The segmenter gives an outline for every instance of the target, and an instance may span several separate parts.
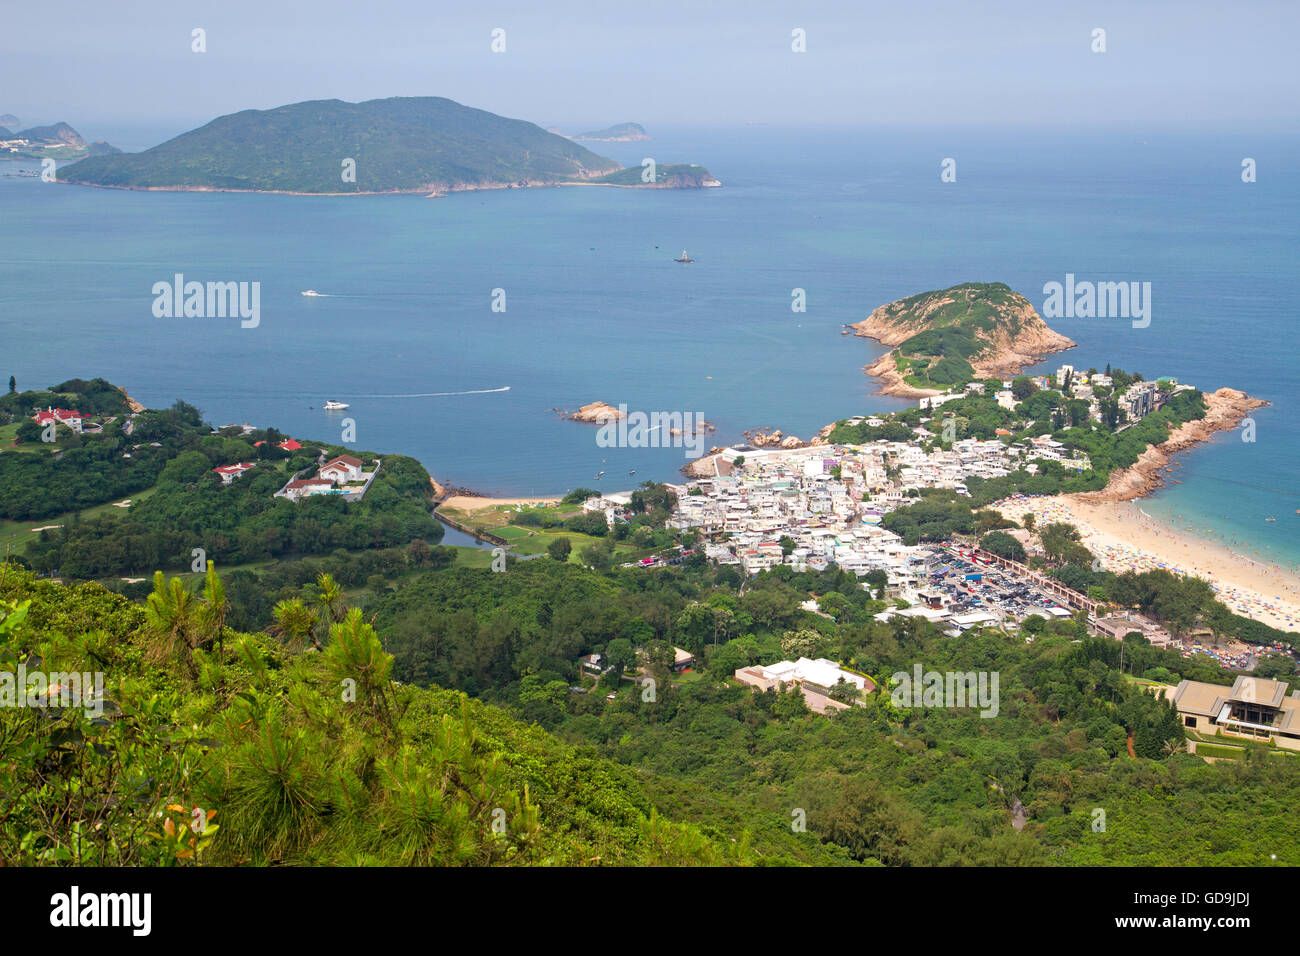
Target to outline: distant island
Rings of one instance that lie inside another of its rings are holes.
[[[1050,329],[1026,298],[1003,283],[966,283],[943,290],[922,293],[878,307],[866,320],[847,326],[857,334],[897,347],[866,368],[867,373],[885,380],[881,393],[910,397],[926,397],[977,379],[1013,375],[1046,355],[1074,347],[1074,342]]]
[[[0,122],[0,157],[41,159],[50,158],[69,161],[92,157],[120,154],[120,150],[104,141],[88,142],[71,126],[63,122],[47,126],[34,127],[13,132],[9,127],[9,123]],[[7,120],[17,126],[17,117],[6,114],[0,121]]]
[[[67,183],[144,190],[249,191],[315,195],[422,193],[441,196],[454,191],[584,183],[660,188],[684,188],[707,185],[712,178],[701,166],[661,166],[654,182],[643,183],[641,167],[625,170],[618,163],[526,121],[506,118],[440,97],[395,97],[358,103],[320,100],[227,115],[143,152],[89,158],[58,170],[58,180]]]
[[[718,187],[722,185],[705,167],[691,164],[661,164],[656,167],[654,179],[649,182],[644,181],[644,171],[642,167],[632,167],[620,169],[608,174],[591,179],[589,184],[642,188],[689,188]]]
[[[609,142],[622,142],[647,141],[651,138],[640,124],[630,122],[615,125],[602,130],[582,133],[571,138],[578,141]]]

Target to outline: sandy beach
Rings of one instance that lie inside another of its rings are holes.
[[[490,497],[461,494],[449,494],[452,490],[441,484],[431,476],[430,480],[436,498],[448,495],[440,502],[440,506],[449,510],[458,510],[464,512],[470,512],[487,509],[502,505],[541,504],[558,504],[562,496],[538,497]]]
[[[1300,575],[1278,565],[1247,557],[1219,544],[1185,534],[1144,515],[1138,502],[1098,502],[1084,500],[1074,495],[1006,499],[990,506],[1018,523],[1028,511],[1035,513],[1037,527],[1062,520],[1078,527],[1084,542],[1106,569],[1115,572],[1166,569],[1178,574],[1191,574],[1209,581],[1224,604],[1238,613],[1277,628],[1292,631],[1300,630]]]
[[[501,498],[475,497],[456,495],[445,500],[440,506],[449,510],[457,510],[468,512],[492,508],[497,506],[508,505],[558,504],[561,499],[557,497],[523,497]]]

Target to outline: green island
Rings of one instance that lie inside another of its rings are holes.
[[[1300,779],[1300,760],[1270,744],[1191,733],[1159,690],[1187,679],[1228,686],[1237,675],[1211,660],[1153,646],[1137,631],[1115,640],[1090,635],[1082,614],[975,628],[956,641],[923,617],[888,617],[882,573],[861,580],[834,565],[816,573],[782,565],[754,575],[706,560],[697,532],[670,526],[673,490],[648,482],[631,495],[621,533],[581,507],[585,490],[552,506],[478,511],[486,531],[537,534],[545,551],[506,550],[503,569],[461,563],[430,522],[431,482],[419,463],[390,454],[353,453],[363,466],[383,462],[362,500],[273,498],[294,467],[340,451],[266,430],[210,429],[191,406],[136,411],[111,383],[73,379],[47,390],[8,393],[0,402],[14,446],[0,449],[0,500],[23,510],[4,519],[61,523],[0,564],[0,668],[103,674],[96,713],[81,707],[0,707],[1,858],[16,864],[141,865],[1267,865],[1272,851],[1300,840],[1300,822],[1288,811]],[[1068,526],[1045,526],[1036,568],[1181,628],[1233,629],[1201,582],[1158,572],[1089,575],[1088,555]],[[916,540],[958,537],[1010,550],[987,488],[967,499],[932,490],[887,517]],[[982,719],[978,707],[905,707],[890,690],[891,677],[921,661],[933,672],[1000,674],[999,719]],[[757,690],[736,680],[738,669],[797,658],[831,659],[864,683],[828,688],[839,709],[814,710],[797,687]],[[94,573],[108,560],[155,572],[132,591]],[[33,421],[32,411],[77,403],[81,430]],[[142,498],[119,513],[76,519],[57,503],[113,508],[119,494]],[[1265,654],[1256,676],[1291,678],[1291,659]],[[97,552],[139,538],[139,556],[109,560]],[[1199,393],[1165,403],[1170,416],[1195,415]],[[665,559],[644,567],[618,547],[650,549]],[[188,571],[197,541],[207,542],[206,567]],[[212,469],[251,461],[226,485]],[[1092,455],[1124,456],[1097,437]],[[893,417],[875,429],[911,426]]]
[[[641,166],[625,168],[594,178],[588,182],[593,184],[643,188],[691,188],[721,185],[706,168],[697,165],[685,164],[660,164],[656,166],[653,182],[644,182],[645,171]]]
[[[638,141],[645,141],[650,139],[644,127],[637,123],[627,122],[628,123],[617,124],[601,130],[585,132],[571,137],[575,140],[580,141],[615,142]]]
[[[592,182],[621,170],[620,164],[526,121],[506,118],[440,97],[395,97],[356,103],[333,100],[308,101],[265,110],[248,110],[223,116],[143,152],[93,157],[58,169],[60,182],[132,189],[253,191],[322,195],[386,193],[443,193],[462,190]],[[678,188],[693,185],[689,166],[673,182]],[[632,170],[637,181],[625,185],[640,185],[640,167]]]
[[[104,141],[87,142],[78,132],[66,123],[60,122],[47,126],[33,127],[16,131],[0,126],[0,157],[9,158],[44,159],[48,158],[60,161],[69,161],[92,157],[120,154],[121,150]]]
[[[910,296],[876,308],[867,319],[849,326],[857,335],[874,339],[895,348],[867,369],[869,373],[886,379],[884,393],[918,396],[994,375],[1013,374],[1047,354],[1073,347],[1073,342],[1051,330],[1025,298],[1005,284],[973,282]]]

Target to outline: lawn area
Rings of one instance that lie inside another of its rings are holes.
[[[1163,687],[1171,687],[1176,685],[1172,685],[1128,674],[1122,674],[1121,678],[1125,683],[1129,683],[1148,688]]]
[[[1188,730],[1187,737],[1195,742],[1196,754],[1200,756],[1238,760],[1243,759],[1247,745],[1250,741],[1243,740],[1239,743],[1233,742],[1223,742],[1225,738],[1211,737]],[[1297,752],[1280,748],[1264,741],[1257,741],[1266,745],[1270,756],[1281,757],[1291,757],[1300,756]]]
[[[0,521],[0,555],[9,550],[21,554],[25,549],[25,544],[33,537],[34,529],[65,524],[71,517],[74,512],[68,512],[60,515],[38,520],[21,522],[9,521]],[[107,513],[121,513],[127,511],[111,502],[81,510],[80,514],[83,519]],[[150,488],[130,496],[129,500],[135,502],[148,498],[156,489]]]
[[[497,527],[491,532],[508,541],[508,553],[518,556],[545,555],[549,545],[556,538],[564,537],[569,539],[571,547],[568,563],[581,564],[580,551],[600,539],[584,534],[556,529],[551,531],[513,526]],[[485,568],[490,566],[493,556],[492,549],[464,546],[455,546],[458,553],[457,564],[464,567]],[[650,554],[651,550],[637,548],[629,542],[615,542],[614,559],[616,563],[622,563]]]
[[[52,452],[58,448],[57,443],[27,442],[16,446],[12,445],[16,439],[19,422],[15,422],[8,425],[0,426],[0,452],[22,453],[28,454]]]
[[[1241,760],[1244,754],[1244,748],[1228,746],[1197,741],[1195,751],[1198,756],[1237,760]]]
[[[510,524],[519,514],[519,506],[506,504],[486,508],[482,508],[471,511],[443,506],[438,509],[444,515],[468,527],[499,533],[497,529]],[[558,505],[556,506],[533,506],[524,510],[545,510],[560,518],[568,518],[581,513],[581,507],[577,505]]]
[[[456,553],[456,566],[469,568],[486,569],[490,567],[494,556],[491,550],[464,546],[454,546]]]
[[[578,555],[581,550],[600,539],[594,536],[561,528],[544,529],[536,526],[511,523],[520,514],[515,505],[500,505],[470,512],[461,509],[441,507],[438,512],[466,526],[490,533],[505,540],[511,553],[518,555],[543,555],[552,541],[560,537],[568,538],[572,547],[569,562],[581,563]],[[491,550],[464,547],[457,563],[466,567],[488,567],[491,562]],[[616,562],[625,562],[652,553],[627,542],[615,542],[614,557]],[[560,518],[566,518],[582,513],[578,506],[542,506]]]

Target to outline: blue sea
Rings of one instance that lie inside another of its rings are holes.
[[[1255,442],[1230,432],[1180,457],[1173,483],[1141,506],[1150,514],[1277,562],[1300,567],[1300,378],[1297,374],[1300,234],[1299,138],[1292,135],[1017,130],[795,129],[749,127],[651,130],[652,142],[587,145],[628,165],[687,161],[707,165],[723,189],[649,191],[577,187],[469,192],[435,200],[416,196],[324,198],[263,195],[129,192],[50,184],[16,174],[36,164],[0,161],[0,380],[13,373],[23,389],[103,375],[151,407],[185,398],[215,423],[274,425],[297,436],[340,440],[343,417],[354,419],[358,448],[414,455],[441,481],[490,494],[553,494],[580,486],[623,490],[645,479],[674,480],[686,458],[681,448],[601,449],[595,427],[562,420],[557,411],[599,400],[634,410],[697,412],[718,426],[706,444],[734,443],[745,428],[770,427],[805,438],[837,417],[906,407],[907,401],[877,395],[862,370],[882,348],[839,331],[885,301],[966,281],[1004,281],[1043,309],[1043,285],[1072,273],[1080,280],[1151,282],[1152,323],[1138,330],[1126,319],[1053,319],[1050,324],[1079,344],[1037,367],[1114,365],[1211,389],[1234,386],[1273,403],[1255,414]],[[152,287],[180,272],[187,280],[260,282],[259,327],[242,329],[238,319],[155,318]],[[122,145],[140,149],[180,131],[161,130]],[[1258,182],[1241,182],[1242,157],[1257,161]],[[956,159],[957,182],[940,182],[940,162]],[[320,409],[329,398],[351,405],[342,415]],[[790,309],[795,288],[806,292],[806,312]],[[497,288],[505,291],[505,312],[491,309]],[[684,248],[696,262],[674,263]]]

